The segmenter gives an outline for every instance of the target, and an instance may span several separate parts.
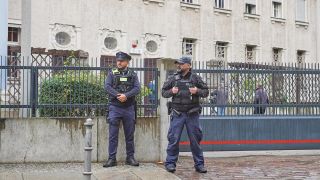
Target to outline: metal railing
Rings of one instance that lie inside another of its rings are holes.
[[[94,111],[97,116],[105,114],[107,99],[106,93],[103,88],[106,76],[106,72],[116,65],[115,57],[107,56],[102,56],[98,59],[87,59],[72,57],[45,55],[46,56],[34,55],[29,59],[18,56],[11,58],[8,64],[0,67],[0,77],[6,77],[0,79],[2,86],[0,108],[0,118],[40,116],[49,117],[81,117]],[[204,81],[208,84],[210,96],[202,100],[202,116],[218,116],[219,108],[225,107],[224,116],[230,116],[253,115],[255,107],[266,107],[265,113],[259,115],[288,115],[298,115],[309,116],[320,115],[320,64],[265,64],[225,63],[218,61],[202,61],[192,63],[192,71],[200,75]],[[159,96],[159,74],[156,64],[157,59],[142,59],[136,58],[131,61],[130,66],[138,75],[141,85],[141,92],[137,98],[138,106],[138,117],[157,116]],[[269,103],[263,105],[255,103],[256,85],[262,85],[268,96]],[[217,103],[213,92],[220,88],[227,94],[226,103]]]
[[[4,84],[1,96],[0,113],[0,118],[23,117],[35,117],[39,116],[44,117],[81,117],[94,111],[97,116],[101,116],[105,115],[108,99],[107,94],[104,89],[104,84],[107,73],[115,64],[115,57],[85,60],[74,57],[63,57],[55,58],[51,56],[42,57],[38,56],[33,56],[30,60],[26,58],[16,57],[17,63],[13,65],[9,64],[5,66],[0,66],[0,73],[5,74],[5,78],[0,79],[0,81],[6,80]],[[137,115],[141,117],[157,116],[158,98],[158,71],[155,64],[149,65],[145,59],[134,59],[130,67],[136,72],[141,84],[141,93],[136,97],[138,106]],[[41,57],[40,61],[36,58]],[[42,61],[46,61],[45,65]]]
[[[261,64],[233,63],[214,62],[209,61],[207,62],[193,62],[193,72],[198,73],[209,86],[210,96],[202,101],[203,110],[202,115],[207,116],[219,116],[219,108],[225,107],[225,111],[224,115],[235,116],[244,115],[246,116],[254,114],[254,109],[258,107],[266,108],[264,113],[254,115],[300,115],[307,116],[320,115],[320,63],[300,64],[288,63],[278,64],[280,63]],[[257,104],[256,100],[256,88],[259,84],[262,86],[268,97],[270,103],[264,104]],[[212,93],[219,88],[227,95],[226,103],[216,103],[217,97]]]

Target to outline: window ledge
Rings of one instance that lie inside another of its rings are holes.
[[[309,22],[299,21],[295,21],[296,26],[297,28],[301,27],[305,27],[303,28],[307,29],[309,25]]]
[[[286,22],[286,19],[281,18],[271,17],[271,21],[273,24],[276,23],[281,23],[283,26]]]
[[[224,14],[229,17],[231,15],[232,11],[228,9],[223,9],[214,7],[214,13],[215,15]]]
[[[260,18],[260,15],[256,14],[252,14],[244,13],[244,17],[246,20],[250,18],[253,19],[255,19],[257,22]]]
[[[20,46],[20,42],[9,41],[6,43],[10,46]]]
[[[198,4],[190,3],[180,2],[180,5],[183,10],[186,10],[187,8],[194,9],[197,13],[200,9],[200,5]]]
[[[148,5],[150,3],[159,3],[157,4],[161,7],[165,5],[164,4],[165,0],[143,0],[144,4]]]

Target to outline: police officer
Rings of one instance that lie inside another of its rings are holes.
[[[111,167],[117,165],[116,158],[117,149],[118,143],[118,138],[120,121],[122,121],[125,137],[127,158],[126,159],[126,164],[134,166],[139,166],[139,163],[135,160],[134,155],[134,142],[135,120],[135,96],[139,94],[140,90],[140,84],[136,73],[128,68],[129,61],[131,60],[131,56],[123,52],[117,52],[116,55],[117,64],[117,68],[112,69],[108,74],[107,78],[105,82],[105,89],[109,96],[109,112],[108,116],[109,130],[109,157],[107,161],[102,167]]]
[[[169,77],[162,87],[162,95],[164,98],[168,98],[172,97],[172,101],[169,105],[170,117],[170,127],[168,133],[168,140],[167,155],[165,165],[166,170],[173,173],[176,169],[176,163],[178,159],[179,151],[179,142],[185,124],[189,138],[194,161],[195,165],[194,166],[196,171],[202,173],[206,173],[207,171],[204,166],[204,161],[203,152],[200,146],[200,142],[202,138],[202,131],[199,122],[199,115],[201,111],[201,107],[198,99],[207,97],[209,93],[207,85],[202,80],[200,76],[191,72],[191,58],[187,57],[183,57],[176,61],[175,62],[177,69],[177,73]]]

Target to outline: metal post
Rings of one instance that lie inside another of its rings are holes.
[[[31,60],[32,62],[31,53],[31,43],[32,33],[31,29],[32,25],[32,4],[34,0],[23,0],[21,4],[22,5],[21,10],[21,15],[22,19],[21,20],[22,24],[21,31],[21,57],[22,61],[21,61],[24,66],[31,66]],[[21,100],[20,105],[28,105],[28,108],[24,109],[24,108],[20,109],[19,113],[20,113],[19,117],[30,117],[30,94],[31,88],[30,73],[29,69],[23,69],[20,77],[21,79]]]
[[[38,107],[37,108],[38,102],[38,68],[34,67],[32,67],[31,72],[31,86],[30,97],[31,113],[32,117],[36,117],[36,111]]]
[[[92,146],[92,132],[93,120],[90,118],[88,118],[84,124],[86,128],[85,141],[85,146],[84,151],[85,149],[84,167],[84,173],[83,171],[84,179],[87,180],[91,180],[91,174],[92,176],[91,167],[91,153],[93,149]]]
[[[320,1],[318,1],[320,0],[316,1],[316,8],[314,9],[317,9],[316,12],[317,13],[316,18],[316,25],[317,29],[316,27],[317,31],[316,30],[317,43],[316,58],[315,58],[319,64],[320,54],[320,9],[319,11],[320,7]]]
[[[0,65],[2,66],[6,66],[7,62],[7,57],[6,59],[7,54],[7,50],[8,24],[8,0],[0,0]],[[6,69],[0,69],[0,96],[5,94],[5,90],[7,81],[7,73]]]

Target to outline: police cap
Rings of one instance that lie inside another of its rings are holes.
[[[189,57],[183,56],[185,57],[182,57],[175,61],[175,65],[176,63],[183,64],[187,64],[185,63],[191,64],[191,58]]]
[[[117,52],[116,55],[116,60],[121,60],[119,61],[124,60],[131,60],[131,56],[126,53],[119,51],[121,52]]]

